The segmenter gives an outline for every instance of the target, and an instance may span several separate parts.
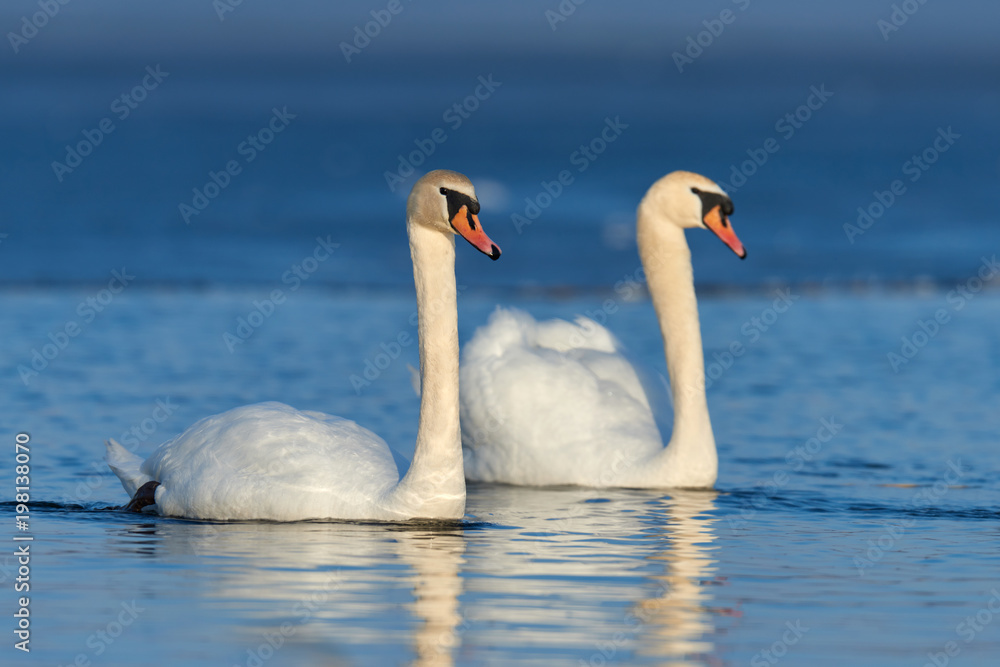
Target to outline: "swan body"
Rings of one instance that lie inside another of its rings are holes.
[[[468,480],[537,486],[556,485],[647,488],[712,487],[718,475],[717,453],[705,396],[703,355],[690,256],[683,229],[710,228],[742,258],[746,253],[727,220],[733,209],[731,201],[716,183],[691,172],[674,172],[655,182],[639,205],[636,240],[664,341],[674,405],[674,425],[671,440],[664,446],[650,403],[634,368],[622,354],[620,345],[607,329],[582,316],[573,323],[557,320],[538,322],[521,311],[498,309],[465,346],[461,369],[461,416],[466,476]]]
[[[591,320],[579,316],[574,323],[558,320],[538,322],[522,311],[498,308],[464,349],[461,375],[463,436],[466,444],[466,475],[469,479],[539,486],[570,484],[585,486],[606,486],[619,479],[616,470],[626,471],[625,461],[630,457],[650,458],[663,448],[646,394],[634,369],[620,353],[618,344],[607,330]]]
[[[301,411],[274,401],[236,408],[201,420],[178,437],[162,445],[145,461],[111,440],[107,460],[131,497],[147,482],[160,482],[155,498],[159,514],[202,518],[294,520],[305,517],[335,517],[344,519],[407,518],[405,510],[391,492],[400,480],[389,446],[374,433],[349,420],[317,412]]]
[[[471,182],[459,173],[440,170],[428,173],[415,184],[407,203],[407,222],[417,295],[419,352],[422,370],[420,419],[413,461],[401,480],[390,447],[375,434],[351,421],[313,411],[300,411],[280,403],[270,402],[236,408],[201,420],[172,440],[162,444],[145,462],[112,440],[107,443],[107,461],[132,499],[129,509],[200,519],[287,521],[309,519],[398,520],[417,518],[454,519],[465,515],[465,488],[459,426],[457,300],[454,269],[455,233],[495,260],[501,253],[478,225],[479,206]]]

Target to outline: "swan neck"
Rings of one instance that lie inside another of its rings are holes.
[[[649,290],[661,329],[670,380],[674,412],[673,432],[668,448],[673,468],[685,465],[676,458],[690,459],[692,465],[707,466],[714,482],[715,468],[715,444],[706,399],[703,351],[690,251],[682,228],[668,220],[659,219],[644,205],[640,205],[638,215],[637,240]]]
[[[399,489],[405,503],[420,505],[429,512],[425,516],[464,516],[465,490],[459,419],[459,347],[457,323],[457,297],[454,267],[455,259],[454,237],[411,220],[408,226],[416,292],[418,320],[418,343],[421,380],[421,399],[418,431],[412,464]]]

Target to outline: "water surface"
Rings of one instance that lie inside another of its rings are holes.
[[[406,365],[417,361],[410,347],[359,394],[349,380],[389,340],[411,329],[412,297],[382,293],[350,294],[302,289],[230,354],[222,337],[262,294],[253,290],[136,290],[123,292],[27,386],[10,374],[4,433],[31,432],[33,498],[32,641],[30,660],[6,652],[5,664],[69,664],[80,655],[96,664],[292,665],[303,664],[641,664],[712,665],[769,664],[767,656],[794,664],[921,665],[953,640],[961,651],[954,664],[989,665],[1000,651],[1000,621],[989,608],[999,573],[997,451],[1000,345],[991,333],[1000,311],[1000,299],[988,289],[975,295],[897,374],[886,357],[939,308],[949,308],[947,293],[806,293],[792,287],[793,305],[762,332],[751,320],[771,321],[774,293],[702,298],[701,309],[710,377],[709,398],[722,466],[716,492],[469,487],[468,515],[463,522],[429,525],[214,523],[129,515],[112,509],[127,498],[101,461],[103,438],[132,432],[140,455],[202,417],[240,404],[273,399],[347,416],[377,431],[405,456],[411,455],[418,407]],[[0,328],[10,332],[1,365],[12,370],[31,356],[91,292],[82,289],[7,290],[0,297]],[[626,302],[609,293],[514,301],[542,318],[599,311],[609,297],[617,305],[607,322],[648,375],[654,393],[665,367],[649,301]],[[462,339],[487,317],[497,298],[471,289],[459,298]],[[735,340],[746,348],[722,373],[711,370]],[[14,560],[4,556],[0,576],[11,583]],[[11,464],[0,469],[0,484],[12,488]],[[13,524],[12,504],[0,505],[4,523]]]

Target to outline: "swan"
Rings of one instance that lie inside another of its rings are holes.
[[[464,516],[466,495],[459,424],[459,357],[454,234],[460,234],[476,248],[496,261],[501,253],[478,223],[479,204],[471,181],[457,172],[438,170],[427,173],[415,183],[407,201],[407,226],[416,287],[420,365],[423,370],[419,425],[412,463],[402,480],[386,441],[352,421],[314,411],[300,411],[275,401],[241,407],[199,421],[177,437],[163,444],[145,462],[113,440],[107,441],[106,461],[132,499],[125,509],[156,512],[162,515],[215,520],[269,520],[340,519],[357,520],[456,519]]]
[[[464,347],[460,372],[462,432],[467,480],[530,486],[565,485],[644,488],[711,488],[717,479],[717,453],[706,400],[702,343],[686,228],[708,228],[742,259],[747,254],[731,225],[732,201],[716,183],[698,174],[678,170],[661,178],[648,189],[637,210],[637,244],[664,343],[674,410],[673,435],[665,448],[637,372],[621,353],[619,344],[607,329],[582,316],[573,323],[560,320],[537,322],[524,312],[498,308]]]

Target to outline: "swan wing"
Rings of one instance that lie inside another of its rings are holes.
[[[466,449],[466,474],[469,479],[524,484],[570,484],[609,485],[615,478],[607,471],[653,456],[663,447],[638,375],[618,349],[618,343],[606,329],[583,317],[572,323],[556,320],[539,323],[523,312],[498,309],[466,346],[461,371],[463,444]]]
[[[304,412],[273,402],[240,407],[202,420],[177,437],[158,448],[143,464],[140,472],[162,484],[155,493],[159,513],[197,518],[294,520],[312,518],[369,518],[380,513],[388,492],[398,483],[398,472],[388,445],[373,433],[351,421],[316,412]]]

